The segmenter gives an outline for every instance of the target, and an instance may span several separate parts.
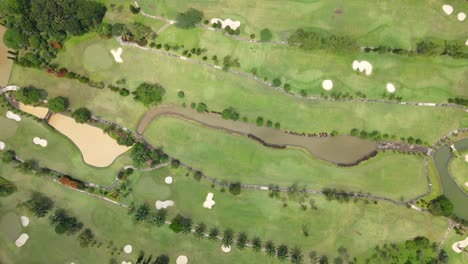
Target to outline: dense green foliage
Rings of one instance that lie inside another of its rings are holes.
[[[48,100],[48,107],[50,111],[55,113],[62,112],[66,111],[66,110],[68,107],[69,103],[67,98],[60,96],[53,98]]]
[[[200,11],[193,8],[191,8],[185,12],[179,13],[176,18],[176,25],[177,27],[186,29],[195,27],[196,24],[201,22],[203,18],[203,12]]]
[[[156,149],[153,150],[141,143],[136,143],[133,147],[130,154],[132,158],[133,162],[133,163],[136,167],[153,166],[159,164],[168,160],[168,156],[163,153],[160,150]]]
[[[231,183],[229,186],[229,192],[234,195],[239,195],[241,192],[241,186],[240,182],[235,182],[237,183]]]
[[[443,195],[441,195],[434,199],[429,202],[428,208],[431,213],[438,216],[451,216],[453,213],[454,207],[452,203],[448,198]]]
[[[91,229],[87,228],[83,230],[78,237],[78,241],[79,241],[81,247],[88,247],[92,243],[95,241],[95,237]]]
[[[140,23],[132,23],[134,24],[125,25],[121,31],[121,36],[124,41],[135,42],[141,46],[146,46],[149,40],[154,38],[156,35],[150,27]],[[116,27],[115,24],[114,27]]]
[[[85,108],[79,108],[74,111],[73,110],[72,116],[78,124],[79,123],[86,123],[91,117],[91,112],[89,109]]]
[[[260,35],[260,40],[264,42],[270,41],[271,40],[273,36],[271,31],[269,29],[265,28],[266,29],[261,30]]]
[[[37,192],[33,192],[30,199],[22,204],[25,208],[26,208],[35,216],[40,218],[45,216],[53,207],[54,206],[54,202],[48,197],[41,193]]]
[[[104,129],[104,132],[108,134],[111,137],[116,140],[119,145],[130,146],[131,146],[135,143],[135,139],[129,131],[125,131],[124,129],[116,127],[115,125],[111,125]]]
[[[468,99],[462,98],[449,98],[448,101],[450,103],[458,104],[464,106],[468,106]]]
[[[47,93],[45,90],[36,88],[32,86],[28,86],[20,89],[15,93],[15,98],[16,100],[25,104],[33,105],[38,103],[47,98]]]
[[[22,65],[33,67],[41,67],[47,64],[51,59],[55,57],[57,50],[61,48],[61,44],[68,36],[84,34],[94,27],[100,24],[105,14],[106,10],[105,6],[98,2],[83,0],[65,0],[61,1],[51,0],[7,0],[4,8],[0,10],[0,19],[9,29],[5,35],[4,40],[7,46],[14,49],[24,49],[25,51],[18,61]]]
[[[132,92],[135,101],[138,101],[142,103],[146,106],[148,107],[150,106],[159,104],[162,100],[165,93],[165,89],[158,83],[149,83],[143,82],[145,83],[140,84],[134,92]]]
[[[236,121],[239,119],[239,114],[233,107],[229,107],[229,108],[223,110],[221,115],[223,119],[230,119]]]
[[[77,218],[73,216],[70,216],[68,212],[64,209],[60,208],[57,208],[55,212],[50,218],[51,225],[55,226],[55,232],[58,234],[63,234],[72,235],[76,233],[82,229],[83,227],[83,223],[79,222]]]
[[[236,57],[235,59],[228,55],[223,58],[223,70],[227,71],[228,70],[232,67],[239,67],[241,66],[238,59]]]
[[[3,196],[7,196],[13,193],[17,190],[17,187],[11,182],[7,180],[2,177],[0,177],[0,197]]]
[[[298,29],[288,38],[288,42],[292,45],[298,46],[306,50],[313,50],[322,49],[334,53],[342,52],[347,53],[357,52],[359,48],[357,44],[354,40],[349,37],[343,36],[339,36],[331,35],[323,33],[311,32],[313,31],[308,32],[303,29]]]
[[[183,232],[183,233],[187,233],[191,232],[192,222],[192,221],[190,218],[182,216],[183,215],[177,214],[172,220],[170,225],[169,228],[176,233]]]

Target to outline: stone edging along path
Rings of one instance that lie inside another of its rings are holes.
[[[229,68],[226,72],[234,74],[246,79],[250,79],[270,88],[272,88],[284,94],[298,98],[308,100],[318,101],[341,102],[370,103],[379,103],[393,105],[404,105],[424,107],[445,107],[457,109],[468,112],[468,108],[460,105],[448,103],[413,102],[402,102],[379,99],[340,99],[326,98],[318,96],[306,96],[306,97],[286,91],[280,87],[276,87],[271,83],[264,81],[263,79],[248,73],[237,71]],[[184,61],[195,64],[203,65],[209,67],[220,70],[224,70],[220,66],[202,61],[196,60],[164,51],[144,46],[141,46],[135,43],[123,41],[119,36],[117,39],[120,45],[137,48],[154,53],[172,57]]]

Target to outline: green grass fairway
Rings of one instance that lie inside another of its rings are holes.
[[[279,150],[268,148],[250,139],[221,132],[170,117],[161,117],[153,122],[147,129],[143,136],[154,146],[160,146],[169,154],[215,178],[228,181],[240,181],[247,184],[277,184],[281,186],[288,186],[294,183],[305,185],[310,189],[321,189],[325,187],[331,187],[353,191],[369,192],[398,200],[403,196],[405,200],[424,193],[426,186],[423,167],[423,158],[411,155],[405,155],[389,153],[381,153],[376,157],[364,162],[357,166],[343,168],[315,159],[305,152],[294,149]],[[400,166],[403,162],[406,166]]]
[[[449,263],[458,264],[468,263],[468,254],[465,253],[467,252],[458,253],[454,252],[452,248],[453,243],[464,240],[467,237],[468,233],[467,235],[466,231],[464,235],[459,235],[454,231],[456,230],[451,230],[445,242],[443,249],[448,253],[449,257]]]
[[[127,153],[120,156],[110,167],[104,168],[98,168],[90,166],[84,163],[80,151],[68,138],[44,124],[33,120],[33,119],[25,116],[21,116],[22,120],[18,123],[19,127],[13,136],[5,138],[0,135],[0,141],[6,142],[6,149],[13,149],[21,159],[27,160],[32,159],[40,163],[39,165],[48,167],[54,169],[82,180],[104,185],[110,186],[114,181],[117,171],[124,166],[131,164],[131,160]],[[44,148],[40,146],[33,144],[32,140],[36,136],[48,140],[48,146]],[[0,107],[0,112],[3,116],[7,109]],[[0,119],[0,128],[7,124]]]
[[[0,136],[2,139],[6,139],[14,135],[18,127],[18,122],[15,121],[7,118],[4,116],[6,112],[7,111],[2,111],[3,116],[0,116],[0,124],[2,124],[2,126],[0,132]],[[3,110],[5,108],[0,108],[1,109]]]
[[[452,159],[449,164],[449,170],[450,174],[457,183],[461,188],[468,192],[468,185],[464,184],[468,182],[468,161],[465,160],[465,155],[468,155],[468,151],[461,151],[459,156],[452,158]]]
[[[359,39],[359,43],[365,46],[376,46],[380,44],[405,48],[413,47],[419,39],[427,37],[436,37],[446,39],[464,39],[468,31],[467,27],[456,19],[456,13],[462,10],[466,12],[468,5],[464,0],[446,1],[454,7],[455,15],[447,16],[442,10],[442,6],[446,2],[418,0],[402,3],[398,0],[380,1],[357,0],[351,1],[330,0],[326,1],[307,1],[263,0],[255,1],[235,0],[231,1],[223,0],[204,0],[200,1],[180,0],[139,0],[138,2],[144,11],[150,14],[157,14],[174,19],[178,12],[182,12],[191,7],[196,8],[204,12],[205,18],[209,20],[214,17],[225,19],[229,18],[241,21],[241,32],[245,35],[255,33],[258,40],[259,32],[264,28],[268,28],[275,33],[276,39],[285,39],[289,33],[297,28],[318,28],[336,34],[353,36]]]
[[[10,242],[14,242],[19,236],[21,234],[22,228],[20,221],[20,219],[18,215],[12,211],[8,212],[5,211],[0,218],[0,229],[4,235],[5,238]]]
[[[238,232],[246,232],[250,238],[256,235],[260,236],[263,240],[271,239],[278,243],[284,243],[290,246],[298,245],[305,250],[315,250],[319,253],[325,253],[330,257],[336,254],[337,247],[344,246],[353,257],[358,256],[373,248],[377,244],[385,242],[400,242],[418,235],[424,235],[436,242],[440,240],[447,226],[447,222],[441,218],[435,218],[427,214],[422,214],[414,210],[381,202],[376,205],[371,204],[327,202],[322,195],[312,195],[306,198],[306,204],[312,197],[316,202],[317,210],[302,211],[297,200],[288,199],[288,206],[283,208],[281,199],[272,199],[267,196],[268,192],[260,191],[243,190],[239,196],[234,196],[227,192],[221,192],[219,187],[212,188],[207,181],[196,182],[191,176],[185,176],[185,170],[160,169],[160,170],[131,176],[130,180],[134,183],[134,192],[128,197],[128,201],[134,201],[138,203],[147,202],[153,207],[156,200],[171,200],[175,201],[175,206],[168,209],[171,216],[177,213],[192,217],[196,222],[202,221],[209,226],[217,226],[223,229],[229,227]],[[208,192],[213,192],[216,204],[211,210],[203,208],[202,204]],[[170,185],[164,184],[164,178],[169,175],[173,176],[174,182]],[[301,231],[304,224],[310,229],[310,235],[306,238]],[[230,166],[223,162],[223,166]],[[288,197],[285,193],[281,197]]]
[[[114,62],[109,50],[107,50],[101,45],[98,44],[87,47],[83,55],[83,64],[86,69],[90,71],[95,71],[104,70],[110,68]]]
[[[252,121],[258,116],[280,122],[283,129],[301,132],[313,132],[330,131],[334,129],[346,134],[353,128],[365,129],[369,131],[378,130],[382,132],[406,137],[411,136],[431,142],[456,128],[468,126],[468,116],[462,111],[458,109],[379,104],[378,103],[328,102],[309,101],[285,95],[277,91],[259,84],[251,80],[242,79],[235,75],[214,69],[130,47],[124,47],[122,57],[125,62],[106,71],[94,72],[87,72],[93,79],[104,80],[109,83],[125,77],[131,89],[144,81],[161,83],[166,88],[165,104],[180,104],[184,102],[205,102],[209,109],[220,111],[230,106],[236,108],[242,116],[246,116]],[[114,47],[118,44],[115,40],[99,40],[87,35],[88,41],[72,41],[67,47],[68,54],[60,54],[57,62],[76,72],[86,72],[79,58],[86,47],[98,43],[103,43],[107,46]],[[126,114],[120,114],[116,109],[120,111],[121,103],[117,102],[90,98],[89,105],[96,108],[96,114],[106,117],[111,117],[110,120],[128,118],[130,124],[122,123],[130,127],[140,115],[140,106],[133,111],[127,112],[126,103],[132,102],[130,98],[121,99],[124,103],[122,110]],[[13,80],[20,82],[20,73],[19,67],[15,67]],[[184,100],[178,99],[177,94],[180,89],[184,91],[186,96]]]

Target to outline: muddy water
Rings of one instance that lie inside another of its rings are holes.
[[[255,124],[239,121],[225,120],[218,114],[199,113],[189,108],[166,106],[150,109],[141,120],[137,129],[138,133],[142,134],[147,126],[156,118],[160,116],[173,116],[197,122],[208,127],[246,136],[252,135],[271,145],[295,147],[301,148],[312,154],[312,155],[321,159],[340,164],[350,164],[355,162],[375,151],[377,146],[375,142],[360,139],[360,138],[348,136],[326,137],[311,137],[289,134],[277,129],[265,127],[259,127]]]
[[[66,136],[80,149],[84,161],[88,164],[97,167],[106,167],[112,164],[113,161],[120,155],[127,151],[129,147],[118,145],[116,141],[106,134],[99,128],[86,124],[78,124],[70,117],[60,114],[53,114],[49,120],[49,124],[57,130]]]
[[[9,78],[10,74],[13,64],[12,60],[7,59],[7,58],[9,54],[7,53],[8,49],[3,43],[2,39],[4,34],[6,30],[6,28],[0,25],[0,86],[4,86],[8,85]]]
[[[26,105],[20,102],[18,102],[18,106],[21,111],[28,113],[37,117],[43,119],[45,118],[48,112],[48,108],[42,107],[35,107],[30,105]]]

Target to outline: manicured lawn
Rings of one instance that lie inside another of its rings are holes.
[[[235,75],[218,70],[130,47],[124,47],[122,56],[124,63],[115,65],[108,70],[96,72],[87,72],[82,63],[82,54],[87,46],[100,43],[110,48],[118,47],[116,40],[98,40],[86,34],[87,41],[73,41],[66,45],[68,53],[60,55],[57,61],[74,71],[90,75],[92,79],[103,80],[109,84],[125,77],[131,90],[143,81],[160,83],[166,88],[165,104],[176,104],[198,102],[205,102],[209,109],[220,111],[230,106],[236,108],[241,115],[253,120],[258,116],[280,122],[285,130],[316,132],[336,130],[346,134],[354,127],[370,131],[374,130],[406,137],[411,136],[430,142],[451,130],[468,125],[468,118],[463,111],[455,109],[364,103],[340,102],[326,102],[310,101],[286,95],[250,80],[242,79]],[[88,103],[92,109],[96,108],[97,114],[112,120],[118,119],[131,128],[145,108],[138,106],[132,112],[127,104],[137,105],[129,98],[116,99],[117,95],[109,95],[110,91],[98,91],[100,96],[108,95],[114,100],[106,100],[102,98],[90,98]],[[180,89],[184,91],[186,96],[184,100],[178,99],[177,94]],[[13,80],[17,80],[20,76],[15,67]],[[122,114],[115,110],[121,110]]]
[[[468,162],[465,158],[465,155],[468,155],[468,151],[460,151],[459,156],[452,158],[452,159],[449,164],[449,170],[450,174],[461,188],[468,192],[468,186],[464,183],[468,183]]]
[[[132,164],[128,154],[121,155],[110,167],[104,168],[98,168],[92,167],[84,163],[79,149],[63,135],[44,124],[33,120],[33,119],[22,115],[22,119],[18,124],[18,128],[15,134],[9,137],[4,137],[0,134],[0,141],[6,142],[6,149],[11,149],[15,151],[20,158],[25,160],[32,159],[38,162],[40,166],[48,167],[70,175],[79,179],[99,184],[108,185],[112,185],[118,170],[126,165]],[[32,143],[33,137],[39,137],[48,140],[48,146],[44,148]],[[0,127],[6,127],[10,125],[10,122],[4,122],[4,119],[0,119]],[[0,114],[3,116],[7,109],[0,107]]]
[[[9,166],[1,165],[0,174],[6,176],[8,180],[12,180],[19,188],[18,192],[6,198],[2,198],[0,210],[0,219],[8,212],[14,212],[18,215],[27,215],[31,221],[27,228],[23,228],[23,232],[28,233],[30,237],[29,241],[21,248],[17,248],[4,234],[0,232],[0,262],[5,263],[68,263],[72,262],[81,264],[88,263],[107,263],[112,256],[108,247],[109,241],[113,241],[114,245],[120,249],[125,245],[130,243],[133,247],[133,252],[128,255],[121,251],[115,258],[120,263],[125,260],[135,263],[140,250],[144,250],[147,256],[153,253],[153,260],[157,255],[165,253],[170,257],[171,263],[175,263],[175,259],[180,255],[186,255],[191,263],[281,263],[274,258],[269,258],[263,253],[254,253],[250,250],[240,251],[234,248],[230,254],[221,253],[221,243],[208,240],[198,240],[188,235],[172,233],[167,226],[160,228],[153,227],[151,228],[135,224],[125,209],[89,196],[72,191],[46,179],[28,175],[19,174]],[[87,227],[91,228],[96,237],[103,245],[99,248],[80,248],[76,236],[57,235],[48,222],[48,216],[41,219],[34,217],[24,210],[16,208],[17,204],[28,199],[31,192],[39,190],[54,199],[56,207],[66,208]]]
[[[441,9],[444,2],[419,0],[402,3],[398,0],[380,1],[368,1],[364,0],[344,1],[335,0],[325,1],[296,1],[274,0],[247,1],[207,0],[198,1],[180,0],[138,0],[139,4],[146,13],[160,15],[174,19],[178,12],[182,12],[191,7],[196,8],[204,12],[205,18],[209,20],[214,17],[225,19],[229,18],[241,21],[241,32],[245,36],[255,33],[258,40],[260,31],[265,28],[269,28],[274,34],[276,39],[286,39],[290,32],[298,28],[313,28],[325,30],[335,34],[352,36],[358,39],[359,43],[364,46],[376,46],[380,44],[391,46],[406,48],[414,47],[420,38],[433,37],[445,39],[465,39],[468,29],[456,19],[456,14],[460,11],[466,11],[468,7],[467,2],[461,0],[449,1],[456,11],[451,16],[447,16]]]
[[[408,199],[423,193],[426,187],[423,168],[423,158],[418,156],[387,153],[381,153],[376,157],[364,162],[357,166],[344,168],[314,158],[309,154],[299,150],[293,149],[278,150],[265,147],[250,139],[225,133],[171,117],[161,117],[153,122],[147,129],[143,136],[154,146],[161,146],[164,151],[212,177],[231,182],[238,181],[248,184],[260,184],[264,185],[275,184],[282,186],[288,186],[294,183],[305,185],[310,189],[321,189],[325,187],[330,187],[385,196],[398,200],[402,197]]]
[[[330,257],[336,254],[337,247],[344,246],[353,257],[358,256],[373,248],[378,244],[386,242],[400,242],[419,235],[423,235],[434,241],[440,241],[447,224],[443,218],[435,218],[428,214],[382,202],[374,204],[328,202],[320,195],[313,195],[306,197],[304,203],[308,205],[311,198],[315,200],[318,209],[303,211],[299,208],[298,198],[292,198],[285,194],[279,199],[269,198],[266,191],[258,191],[242,190],[240,196],[235,196],[227,192],[221,192],[218,186],[212,188],[206,180],[198,182],[190,176],[185,176],[185,170],[161,169],[161,170],[132,175],[130,179],[133,184],[133,192],[127,199],[138,204],[146,202],[153,207],[156,200],[171,200],[175,201],[175,206],[169,208],[169,214],[173,217],[177,212],[190,217],[196,222],[203,222],[209,227],[216,226],[222,229],[230,227],[236,232],[246,232],[250,239],[256,234],[264,240],[272,239],[276,244],[284,243],[290,247],[297,245],[301,247],[306,254],[313,249],[320,254],[326,254]],[[214,194],[215,206],[210,210],[202,207],[203,202],[210,191]],[[171,175],[175,181],[170,185],[164,184],[164,177]],[[310,233],[307,237],[303,235],[301,228],[306,225]],[[287,207],[283,207],[282,199],[287,200]],[[218,163],[219,166],[230,166],[224,163]]]

